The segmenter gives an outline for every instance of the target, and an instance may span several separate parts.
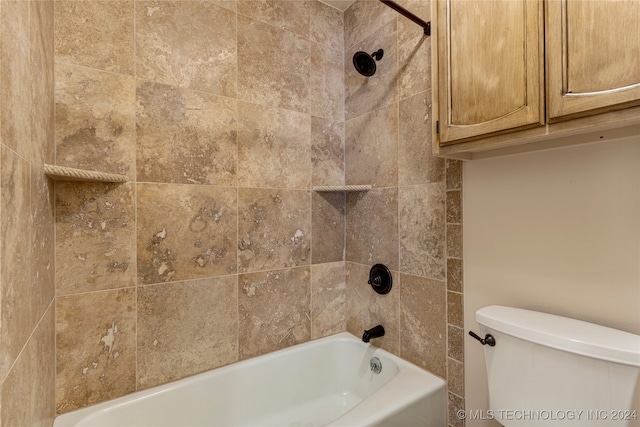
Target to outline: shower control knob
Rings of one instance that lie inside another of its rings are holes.
[[[385,265],[381,264],[375,264],[370,271],[368,283],[378,294],[385,294],[389,293],[392,287],[392,281],[393,283],[391,272]]]
[[[469,335],[476,339],[477,340],[483,345],[488,345],[492,347],[496,345],[496,342],[494,337],[490,334],[486,334],[484,338],[482,338],[478,335],[472,331],[469,331]]]

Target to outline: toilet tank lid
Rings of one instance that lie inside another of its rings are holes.
[[[479,309],[476,313],[476,321],[480,324],[499,332],[542,345],[561,350],[594,358],[640,367],[640,336],[611,328],[575,319],[523,309],[494,305]]]

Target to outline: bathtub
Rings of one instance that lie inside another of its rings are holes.
[[[446,427],[445,390],[444,381],[412,364],[345,332],[247,360],[62,415],[56,418],[53,427],[170,427],[277,427],[281,426],[312,427],[324,426],[339,427],[371,426],[390,427]],[[376,374],[370,364],[370,359],[377,357],[382,369]]]

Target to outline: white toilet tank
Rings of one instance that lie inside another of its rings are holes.
[[[476,317],[482,337],[490,333],[495,339],[495,346],[484,345],[488,379],[491,416],[506,427],[524,426],[603,427],[640,427],[640,336],[606,327],[560,316],[503,306],[489,306],[476,311]]]

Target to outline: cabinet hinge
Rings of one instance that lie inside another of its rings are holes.
[[[436,134],[439,134],[439,121],[436,121]]]

